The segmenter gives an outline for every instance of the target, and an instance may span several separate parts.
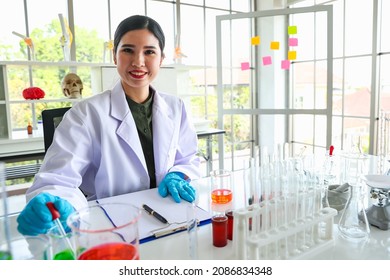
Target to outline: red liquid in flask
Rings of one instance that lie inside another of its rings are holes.
[[[81,260],[139,260],[139,254],[138,249],[134,245],[121,243],[109,243],[93,247],[87,250],[80,255],[78,259]]]

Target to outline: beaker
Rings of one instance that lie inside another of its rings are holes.
[[[70,215],[67,220],[68,225],[71,229],[75,242],[75,250],[77,255],[77,259],[82,260],[139,260],[139,244],[138,221],[141,214],[140,209],[130,204],[122,203],[101,203],[96,205],[92,205],[75,212]]]
[[[213,241],[213,245],[216,247],[223,247],[227,245],[228,241],[227,235],[228,231],[228,217],[224,214],[217,214],[212,217],[212,225]]]
[[[52,249],[52,256],[53,260],[74,260],[75,258],[74,245],[73,243],[74,241],[72,237],[72,233],[71,232],[67,233],[64,235],[57,225],[56,225],[48,230],[46,235],[50,238],[50,241]]]
[[[19,235],[13,237],[9,242],[9,244],[5,243],[0,243],[0,259],[17,260],[51,260],[51,246],[50,241],[48,237],[44,235],[36,236],[27,236]],[[7,249],[9,249],[9,254],[4,259],[4,255],[2,256]]]
[[[362,176],[366,173],[366,166],[367,156],[362,154],[349,153],[342,156],[343,173],[344,183],[348,183],[351,189],[350,196],[346,204],[338,225],[339,231],[343,237],[350,240],[361,241],[367,240],[370,233],[370,229],[366,214],[364,205],[363,180]]]
[[[210,172],[211,182],[212,186],[211,187],[211,197],[212,203],[220,204],[224,204],[228,203],[232,201],[232,181],[231,176],[232,178],[231,172],[227,170],[220,169],[218,170],[214,170]]]

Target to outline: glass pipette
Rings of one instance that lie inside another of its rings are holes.
[[[67,234],[63,227],[61,222],[59,218],[60,218],[60,214],[58,210],[56,208],[53,202],[47,202],[46,204],[52,216],[53,221],[57,227],[61,238],[64,238],[66,242],[68,247],[70,248],[73,253],[75,253],[75,252],[71,243],[67,236]]]

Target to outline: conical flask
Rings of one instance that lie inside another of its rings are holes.
[[[356,153],[347,153],[342,156],[342,159],[344,183],[348,183],[351,189],[350,196],[346,204],[339,222],[338,227],[341,235],[345,238],[350,240],[359,241],[368,240],[370,233],[370,229],[365,210],[364,203],[363,182],[362,177],[365,173],[366,162],[368,158],[367,155]]]

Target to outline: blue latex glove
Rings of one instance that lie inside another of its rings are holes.
[[[74,212],[73,206],[67,201],[57,196],[54,196],[48,193],[40,193],[31,200],[25,207],[17,218],[18,226],[17,228],[20,233],[24,235],[33,235],[44,234],[51,228],[55,225],[52,220],[52,216],[46,204],[48,202],[53,202],[56,208],[60,214],[60,220],[65,230],[69,232],[70,230],[66,223],[66,220],[71,213]]]
[[[195,189],[184,179],[185,175],[179,172],[169,172],[165,177],[159,185],[158,187],[158,191],[161,196],[166,197],[169,193],[178,204],[181,200],[181,198],[192,203],[195,199]]]

